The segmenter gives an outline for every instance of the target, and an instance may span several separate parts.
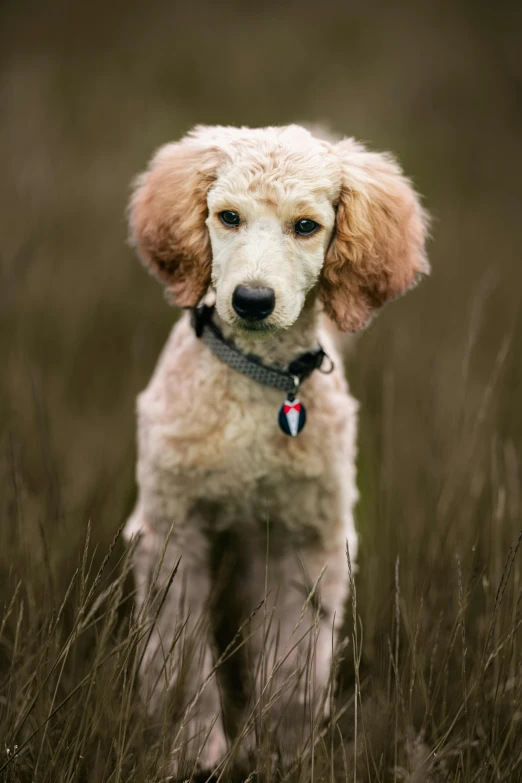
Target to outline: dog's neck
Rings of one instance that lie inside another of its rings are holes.
[[[250,337],[244,331],[240,333],[225,322],[215,312],[214,319],[225,337],[232,342],[244,353],[254,355],[265,363],[284,369],[301,354],[317,349],[319,344],[318,332],[321,313],[321,307],[317,297],[309,295],[297,319],[292,326],[265,337],[259,336]]]

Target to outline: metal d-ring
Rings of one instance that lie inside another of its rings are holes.
[[[325,352],[323,352],[323,359],[325,358],[329,361],[329,365],[328,369],[323,369],[322,362],[318,369],[323,374],[329,374],[334,370],[335,366],[335,364],[332,358]]]
[[[295,400],[300,384],[300,380],[298,376],[294,375],[289,376],[291,377],[294,383],[294,389],[287,394],[287,398],[290,402],[291,401]]]

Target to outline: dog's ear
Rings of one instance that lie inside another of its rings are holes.
[[[206,145],[194,135],[186,137],[179,142],[165,145],[153,157],[146,172],[136,179],[129,209],[130,240],[144,263],[167,288],[168,296],[172,302],[182,307],[195,306],[205,293],[210,283],[211,273],[211,251],[210,240],[206,226],[208,190],[216,177],[222,156],[217,147]]]
[[[421,275],[430,273],[424,247],[427,231],[428,219],[419,202],[418,196],[392,156],[370,152],[352,139],[345,139],[333,147],[339,156],[342,173],[342,182],[334,231],[321,274],[320,291],[326,313],[342,330],[356,331],[366,326],[376,309],[398,296],[415,284]]]

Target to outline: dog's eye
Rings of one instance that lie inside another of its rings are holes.
[[[309,235],[315,232],[319,228],[319,224],[313,220],[309,219],[301,219],[295,224],[294,229],[297,234],[302,235]]]
[[[235,227],[239,225],[240,221],[239,213],[230,210],[226,210],[219,213],[219,216],[222,222],[226,226]]]

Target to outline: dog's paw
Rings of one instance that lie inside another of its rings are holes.
[[[169,780],[183,780],[191,775],[196,770],[207,773],[216,769],[228,752],[228,743],[220,720],[216,720],[211,727],[198,725],[197,729],[190,723],[184,729],[176,741],[169,767]]]
[[[221,726],[216,723],[211,730],[209,736],[199,754],[198,759],[198,764],[199,768],[205,771],[211,771],[215,769],[227,754],[228,750],[228,743],[224,732]]]

